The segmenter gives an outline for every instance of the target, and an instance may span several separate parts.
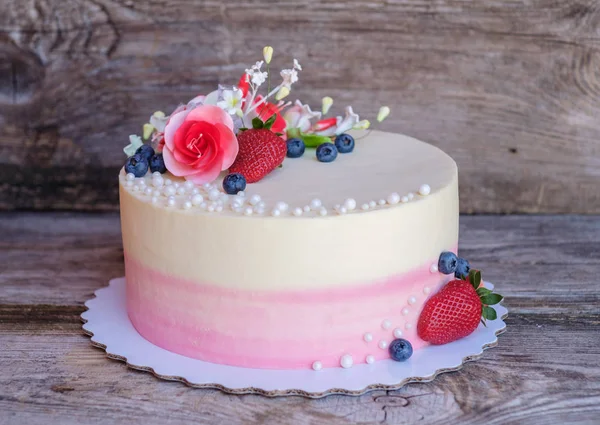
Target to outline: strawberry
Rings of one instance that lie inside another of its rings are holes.
[[[239,173],[243,175],[248,183],[254,183],[259,181],[276,168],[281,165],[286,156],[287,150],[287,144],[278,134],[271,131],[271,127],[275,121],[276,116],[272,115],[264,124],[260,118],[254,118],[253,122],[253,128],[240,131],[237,136],[239,147],[239,151],[235,161],[229,169],[229,173]]]
[[[452,280],[426,302],[420,315],[417,327],[418,336],[425,341],[435,345],[445,344],[460,339],[469,335],[476,330],[480,321],[485,325],[485,319],[495,320],[497,316],[496,311],[488,305],[498,304],[503,299],[501,295],[493,293],[488,289],[481,286],[481,273],[473,269],[465,280]]]

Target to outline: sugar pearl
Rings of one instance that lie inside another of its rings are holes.
[[[315,210],[321,207],[322,206],[322,202],[320,199],[314,198],[310,203],[310,207]]]
[[[186,189],[182,186],[182,187],[177,188],[177,194],[182,195],[186,193]]]
[[[311,207],[307,205],[303,207],[303,211],[307,213],[311,211]]]
[[[423,289],[423,293],[427,295],[431,292],[431,288],[427,287],[424,287]]]
[[[419,194],[423,196],[426,196],[430,194],[431,190],[430,186],[426,184],[424,184],[420,186],[419,190]]]
[[[246,207],[244,210],[244,215],[249,216],[253,214],[253,208],[251,207]]]
[[[381,325],[382,329],[387,330],[391,328],[392,324],[389,320],[384,320]]]
[[[141,178],[138,182],[138,183],[141,187],[145,187],[146,186],[146,182],[145,179]]]
[[[158,188],[162,187],[165,182],[163,178],[161,177],[159,177],[152,180],[152,185],[157,188]]]
[[[213,203],[212,203],[208,205],[207,210],[210,212],[214,212],[216,208],[216,205]]]
[[[375,208],[377,205],[376,201],[373,200],[369,202],[369,207],[371,208]]]
[[[295,209],[294,207],[293,214],[295,216],[301,216],[303,214],[303,210],[301,208],[297,207]]]
[[[167,199],[167,206],[175,206],[176,202],[175,198],[171,196]]]
[[[412,305],[416,303],[417,301],[416,297],[414,296],[410,296],[408,300],[408,304]]]
[[[341,214],[342,214],[342,215],[347,213],[347,208],[345,206],[341,206],[340,208],[339,206],[338,213]]]
[[[261,197],[259,195],[255,194],[250,197],[249,203],[254,206],[254,205],[258,204],[261,200]]]
[[[244,198],[246,195],[244,191],[239,191],[237,194],[237,196]]]
[[[222,212],[223,210],[223,206],[221,205],[217,205],[217,207],[215,209],[216,212]]]
[[[369,364],[373,364],[375,361],[375,357],[372,355],[367,355],[365,359],[366,363]]]
[[[196,194],[200,193],[200,190],[196,187],[194,187],[191,192],[192,194]]]
[[[274,208],[271,213],[272,216],[277,217],[281,215],[281,211],[278,209]]]
[[[430,272],[433,273],[437,273],[438,271],[438,265],[434,263],[430,267]]]
[[[275,204],[275,208],[283,212],[287,211],[289,207],[287,203],[282,201],[280,201]]]
[[[208,205],[206,202],[201,202],[200,207],[201,209],[206,210]]]
[[[156,204],[158,202],[158,198],[155,196],[154,196],[151,198],[151,202],[154,204]]]
[[[352,367],[353,363],[352,355],[346,354],[342,356],[340,360],[340,364],[342,367],[343,368],[348,368]]]
[[[211,201],[215,201],[220,198],[221,194],[221,193],[218,189],[214,188],[213,188],[209,190],[208,195],[208,196]]]
[[[192,196],[191,201],[194,206],[197,206],[201,204],[204,200],[203,196],[199,194],[196,194]]]
[[[407,203],[409,200],[407,196],[402,196],[401,198],[401,202],[403,203]]]
[[[408,330],[412,328],[414,326],[410,323],[406,323],[405,328]]]
[[[167,186],[166,185],[163,191],[164,191],[165,195],[170,196],[172,196],[176,194],[176,190],[174,186],[170,185]]]
[[[378,205],[382,206],[386,204],[386,200],[385,199],[381,199],[378,201]]]
[[[158,197],[162,196],[161,195],[161,192],[158,190],[154,190],[153,192],[153,196]]]
[[[133,181],[131,180],[126,180],[125,184],[129,187],[133,185]]]
[[[230,198],[228,194],[224,193],[222,193],[220,199],[218,200],[224,204],[227,204],[229,202]]]
[[[408,315],[410,311],[408,308],[403,308],[401,312],[403,316],[404,315]]]
[[[176,182],[173,184],[176,189],[180,187],[180,183]]]
[[[356,202],[353,198],[349,198],[344,201],[344,207],[349,211],[351,211],[355,209],[356,207]]]
[[[326,216],[328,213],[327,209],[323,207],[321,207],[319,211],[319,214],[322,216]]]
[[[188,190],[190,190],[194,189],[195,186],[193,182],[189,181],[186,181],[183,186]]]
[[[397,328],[395,330],[394,328],[393,334],[395,338],[399,338],[402,337],[403,333],[401,329]]]
[[[363,335],[364,342],[371,342],[373,339],[373,335],[370,333],[368,332]]]
[[[387,198],[387,201],[388,203],[393,205],[399,203],[400,201],[400,196],[398,193],[394,192],[395,193],[391,193]]]
[[[265,207],[266,209],[266,203],[263,201],[261,201],[256,204],[256,207],[264,209]]]
[[[161,172],[156,171],[152,173],[153,178],[162,177],[160,173]]]
[[[135,179],[135,175],[133,173],[129,173],[126,175],[126,179],[129,181],[133,181]]]
[[[138,185],[134,185],[133,187],[133,191],[137,192],[138,190],[139,192],[140,188]]]
[[[173,182],[168,178],[167,178],[165,179],[164,180],[164,184],[167,186],[172,185]]]
[[[414,193],[410,192],[409,194],[408,192],[408,196],[407,194],[409,200],[410,200],[414,199],[414,195],[415,197]]]
[[[386,349],[388,345],[388,344],[386,340],[380,340],[378,344],[378,347],[381,349]]]
[[[322,369],[322,363],[319,361],[315,361],[312,365],[313,370],[318,371]]]
[[[210,183],[205,183],[201,186],[203,186],[203,188],[207,190],[207,191],[211,189],[212,188],[212,184]]]
[[[365,211],[369,209],[369,204],[367,203],[363,204],[362,203],[361,209]]]
[[[190,209],[192,206],[192,202],[188,200],[186,200],[183,204],[183,208],[186,209]]]

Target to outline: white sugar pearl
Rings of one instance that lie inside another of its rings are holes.
[[[145,178],[144,180],[143,178],[139,180],[138,183],[141,187],[145,187],[146,185],[146,183]]]
[[[138,190],[139,192],[140,188],[138,185],[134,185],[133,187],[133,191],[137,192]]]
[[[396,328],[395,330],[394,328],[393,334],[395,338],[401,338],[403,334],[402,330],[398,328]]]
[[[196,194],[200,193],[200,190],[196,187],[194,187],[191,192],[192,194]]]
[[[204,183],[202,186],[204,189],[208,191],[209,190],[212,188],[212,184],[210,183]]]
[[[339,208],[338,212],[341,214],[346,214],[348,210],[347,209],[345,206],[343,206]]]
[[[430,272],[433,273],[437,273],[438,271],[438,265],[434,263],[430,267]]]
[[[410,200],[414,199],[414,195],[415,197],[414,193],[410,192],[409,194],[408,192],[408,196],[407,194],[409,200]]]
[[[370,333],[368,332],[363,335],[364,342],[371,342],[373,339],[373,335]]]
[[[126,186],[131,187],[133,185],[133,181],[131,180],[126,180],[126,183],[125,181]]]
[[[301,216],[303,214],[303,210],[301,208],[297,207],[298,208],[294,208],[293,213],[294,216]]]
[[[201,209],[206,210],[208,206],[209,205],[205,202],[201,202],[200,207]]]
[[[408,304],[412,305],[416,303],[417,302],[417,298],[414,296],[410,296],[408,299]]]
[[[178,188],[177,189],[177,194],[182,195],[184,195],[186,193],[186,189],[182,186]]]
[[[199,194],[196,194],[192,196],[191,201],[194,206],[197,206],[201,204],[204,200],[203,196]]]
[[[237,207],[233,210],[237,213],[243,213],[243,208],[241,207]]]
[[[207,210],[210,212],[214,212],[216,208],[216,205],[213,203],[212,203],[208,205]]]
[[[150,187],[146,187],[144,190],[144,191],[147,195],[151,195],[153,193],[153,189]]]
[[[217,205],[217,207],[215,209],[216,212],[222,212],[223,210],[223,206],[221,205]]]
[[[353,363],[352,355],[346,354],[342,356],[340,360],[340,364],[342,367],[343,368],[348,368],[352,367]]]
[[[386,201],[385,199],[381,199],[378,201],[378,205],[382,206],[385,205],[386,205]]]
[[[135,175],[132,173],[127,173],[126,178],[129,181],[133,181],[135,179]]]
[[[407,196],[402,196],[401,198],[401,202],[403,203],[407,203],[409,200]]]
[[[405,316],[409,314],[410,310],[407,308],[403,308],[401,312],[403,316],[404,314]]]
[[[229,202],[230,198],[228,194],[224,193],[222,193],[220,199],[218,200],[224,204],[227,204]]]
[[[369,204],[367,203],[363,204],[362,203],[361,209],[365,211],[369,209]]]
[[[158,198],[155,196],[154,196],[151,198],[151,202],[154,204],[156,204],[158,202]]]
[[[258,206],[255,206],[253,209],[254,213],[259,214],[263,214],[265,211],[265,209]]]
[[[246,196],[245,192],[243,191],[239,191],[237,194],[237,196],[239,196],[243,198]]]
[[[420,186],[419,190],[419,194],[423,196],[426,196],[430,194],[431,190],[430,186],[428,184],[424,184]]]
[[[427,295],[430,294],[431,290],[432,289],[428,287],[424,287],[423,289],[423,293]]]
[[[168,178],[167,178],[165,179],[164,180],[164,184],[167,186],[172,185],[173,182]]]
[[[249,216],[253,214],[253,210],[252,207],[246,207],[244,210],[244,215]]]
[[[375,208],[377,205],[377,203],[373,200],[369,202],[369,207],[371,208]]]
[[[406,329],[408,330],[412,329],[413,325],[410,323],[406,323],[405,326]]]
[[[392,324],[389,320],[384,320],[381,325],[382,329],[387,330],[391,328]]]
[[[356,202],[353,198],[349,198],[344,201],[344,207],[349,211],[351,211],[355,209],[356,207]]]
[[[387,197],[387,202],[392,205],[397,204],[400,202],[400,196],[398,193],[394,192]]]
[[[185,190],[191,190],[195,188],[195,187],[194,183],[190,181],[186,181],[183,186],[187,189]]]
[[[322,206],[322,202],[320,199],[314,198],[316,199],[311,200],[310,205],[311,208],[316,210]]]
[[[155,197],[159,197],[161,196],[161,192],[158,190],[154,190],[153,192],[153,196]]]
[[[249,203],[254,206],[254,205],[258,204],[261,200],[261,197],[259,195],[255,194],[250,197]]]
[[[164,183],[164,179],[161,177],[160,177],[152,180],[152,185],[157,188],[158,188],[162,187]]]
[[[319,214],[322,216],[326,216],[328,213],[327,209],[323,207],[321,207],[319,211]]]
[[[192,206],[192,202],[188,200],[186,200],[183,204],[183,208],[186,209],[190,209]]]
[[[271,213],[272,216],[277,217],[281,215],[281,211],[278,209],[274,208]]]
[[[176,189],[180,187],[180,183],[176,182],[172,185],[176,188],[174,189]]]
[[[307,213],[311,211],[311,207],[307,205],[303,207],[303,211]]]
[[[209,190],[208,195],[208,196],[211,201],[215,201],[220,198],[221,194],[221,193],[218,189],[214,188],[213,188]]]
[[[388,345],[388,342],[384,340],[380,340],[378,344],[378,347],[381,349],[386,349]]]
[[[163,191],[167,196],[172,196],[176,194],[176,188],[172,185],[168,185],[167,187],[166,185]]]
[[[313,370],[318,371],[322,369],[322,363],[319,361],[315,361],[312,365]]]
[[[375,357],[372,355],[367,355],[365,359],[366,363],[369,364],[373,364],[375,361]]]
[[[162,177],[160,173],[161,172],[156,171],[152,173],[153,178]]]
[[[287,211],[289,207],[287,203],[282,201],[280,201],[275,204],[275,208],[283,212]]]
[[[170,196],[167,200],[167,206],[171,206],[169,207],[175,206],[176,202],[174,197]]]
[[[263,201],[261,201],[256,204],[256,207],[264,209],[265,207],[266,209],[266,203]]]

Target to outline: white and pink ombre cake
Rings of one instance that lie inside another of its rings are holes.
[[[210,184],[194,184],[193,179],[154,172],[139,178],[120,172],[120,203],[126,270],[128,314],[138,333],[156,345],[182,355],[215,363],[251,368],[290,369],[342,367],[389,358],[388,346],[396,337],[408,340],[415,351],[427,344],[417,336],[417,320],[426,300],[454,276],[438,272],[438,259],[443,251],[456,252],[458,239],[458,179],[456,163],[440,149],[403,135],[374,131],[352,133],[357,141],[353,153],[341,154],[332,163],[319,162],[309,147],[301,158],[286,158],[282,165],[238,195],[227,195],[221,186],[225,172]]]

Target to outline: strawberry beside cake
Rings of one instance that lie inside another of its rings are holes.
[[[369,130],[370,122],[362,119],[348,106],[344,116],[325,118],[334,100],[325,97],[319,112],[298,101],[293,104],[284,102],[302,67],[295,59],[293,67],[280,72],[282,82],[261,96],[258,89],[269,79],[262,61],[247,69],[239,84],[196,97],[169,115],[157,112],[144,127],[143,137],[133,136],[125,150],[128,158],[120,176],[120,205],[126,270],[127,308],[130,319],[140,334],[154,344],[176,353],[214,363],[251,368],[294,369],[344,367],[386,359],[409,361],[413,352],[429,344],[446,343],[472,333],[481,319],[492,318],[489,306],[499,301],[499,296],[479,287],[480,275],[469,271],[469,263],[456,255],[458,239],[458,177],[456,163],[438,148],[403,135]],[[381,107],[378,121],[389,115],[388,107]],[[269,66],[271,52],[265,47],[265,60]]]

